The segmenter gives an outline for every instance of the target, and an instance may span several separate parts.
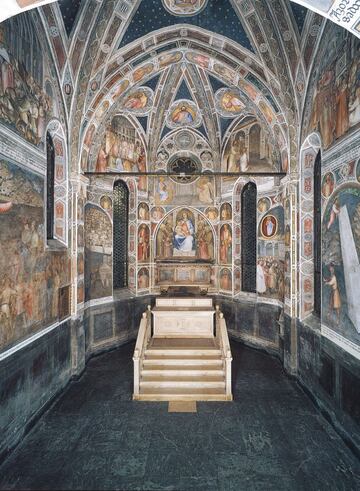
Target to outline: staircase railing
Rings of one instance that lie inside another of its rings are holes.
[[[228,335],[226,324],[223,313],[220,311],[220,307],[217,304],[216,308],[215,319],[215,332],[217,344],[221,350],[223,363],[225,368],[225,378],[226,396],[228,400],[232,400],[232,384],[231,371],[232,357]]]
[[[146,349],[147,349],[151,336],[151,306],[148,304],[147,311],[142,314],[142,318],[140,324],[135,348],[133,357],[134,367],[134,386],[133,399],[139,399],[140,383],[140,379],[141,369]]]

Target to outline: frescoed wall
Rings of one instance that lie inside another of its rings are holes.
[[[159,225],[156,240],[156,259],[162,261],[172,259],[181,260],[181,259],[197,261],[214,261],[214,238],[211,226],[203,216],[186,208],[181,208],[168,215]]]
[[[107,297],[112,295],[112,254],[113,250],[112,229],[112,224],[109,215],[95,205],[87,204],[85,207],[85,300]]]
[[[307,128],[307,135],[316,130],[320,133],[324,149],[326,149],[349,132],[355,130],[360,125],[360,81],[359,77],[360,65],[359,57],[360,49],[360,41],[345,30],[331,23],[327,27],[318,56],[318,61],[310,82],[310,90],[305,111],[305,124],[303,128]]]
[[[246,118],[245,122],[240,122],[231,132],[223,151],[222,164],[222,171],[231,173],[236,172],[256,172],[277,170],[280,159],[276,148],[265,125],[253,118]]]
[[[322,227],[322,323],[344,338],[360,346],[360,308],[358,300],[358,286],[360,279],[360,185],[353,177],[356,171],[353,161],[348,166],[349,178],[344,180],[341,174],[343,165],[334,171],[338,184],[330,196],[324,203],[324,209]]]
[[[359,352],[359,336],[356,329],[359,317],[357,302],[352,299],[352,291],[357,289],[350,286],[355,280],[359,256],[358,238],[356,233],[358,193],[357,184],[357,160],[359,153],[358,139],[356,135],[360,125],[360,102],[359,59],[360,41],[345,30],[330,23],[326,28],[310,80],[309,90],[304,109],[303,136],[304,140],[301,156],[301,231],[302,237],[300,266],[301,290],[300,315],[304,318],[312,314],[314,307],[315,262],[314,245],[316,240],[314,226],[315,215],[314,208],[314,195],[320,192],[322,213],[321,224],[321,317],[322,333],[348,351]],[[315,161],[321,151],[321,179],[319,189],[314,189]],[[285,275],[288,260],[285,256]],[[285,229],[285,243],[288,235]]]
[[[103,139],[97,158],[95,171],[100,172],[113,171],[128,172],[135,171],[142,172],[146,171],[146,158],[143,144],[135,129],[128,119],[123,116],[115,116],[107,127]],[[88,141],[90,146],[91,140]]]
[[[50,74],[47,65],[47,58],[42,49],[34,27],[30,21],[21,16],[7,20],[0,25],[0,121],[30,143],[36,146],[43,146],[45,137],[46,124],[52,117],[57,115],[56,101],[54,97],[54,90],[49,79]]]
[[[44,196],[44,178],[6,160],[2,159],[0,165],[0,300],[0,349],[32,333],[57,320],[61,317],[60,300],[60,288],[70,285],[70,259],[67,251],[61,252],[55,252],[45,251]]]
[[[284,209],[281,203],[281,195],[263,196],[258,201],[258,246],[257,269],[257,291],[259,295],[270,298],[274,298],[283,301],[285,290],[285,283],[284,272],[290,271],[290,258],[289,253],[285,253],[284,241],[285,239],[285,230]]]

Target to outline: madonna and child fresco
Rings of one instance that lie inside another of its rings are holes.
[[[207,220],[200,213],[186,209],[176,210],[169,215],[160,223],[157,234],[156,241],[156,260],[160,261],[169,260],[204,261],[213,261],[214,257],[214,239],[212,229]]]

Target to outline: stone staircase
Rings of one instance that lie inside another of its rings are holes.
[[[231,366],[232,358],[225,319],[218,306],[214,310],[211,298],[160,298],[156,298],[156,305],[152,310],[150,305],[142,315],[133,357],[134,367],[134,380],[133,399],[149,401],[232,401],[231,380]]]
[[[221,401],[229,399],[226,395],[225,369],[221,351],[216,342],[216,337],[210,338],[152,338],[144,353],[140,374],[139,400],[161,401],[178,400],[208,400]]]

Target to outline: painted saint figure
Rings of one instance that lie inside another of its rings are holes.
[[[191,124],[194,120],[194,119],[191,113],[184,104],[183,106],[181,106],[179,110],[175,111],[173,117],[173,122],[184,125],[189,124]]]
[[[241,146],[240,142],[236,139],[233,139],[231,143],[230,151],[229,155],[227,159],[227,172],[236,172],[239,170],[238,165],[239,160],[241,155]]]
[[[221,228],[220,235],[220,259],[222,264],[230,264],[232,260],[232,234],[230,226],[228,224],[224,224]]]
[[[149,242],[150,240],[150,236],[148,227],[145,225],[141,225],[139,229],[138,236],[138,260],[143,262],[149,259],[150,246]]]
[[[334,310],[336,315],[338,324],[340,323],[341,305],[341,298],[334,266],[333,264],[330,264],[329,269],[331,275],[329,279],[324,279],[324,282],[331,288],[331,292],[329,309],[327,317],[329,320],[330,315]]]
[[[239,159],[240,166],[240,170],[241,172],[245,172],[248,171],[249,165],[247,153],[247,149],[246,147],[242,147],[240,151],[240,161]]]
[[[269,238],[273,237],[276,234],[277,230],[277,223],[275,217],[271,216],[266,216],[263,221],[262,224],[261,230],[264,237]]]
[[[330,228],[334,223],[340,212],[340,206],[338,198],[336,198],[332,207],[331,214],[330,212],[330,217],[327,227],[328,231]]]
[[[257,292],[261,294],[263,294],[266,292],[266,288],[265,277],[263,266],[263,261],[259,261],[259,262],[257,265]]]

